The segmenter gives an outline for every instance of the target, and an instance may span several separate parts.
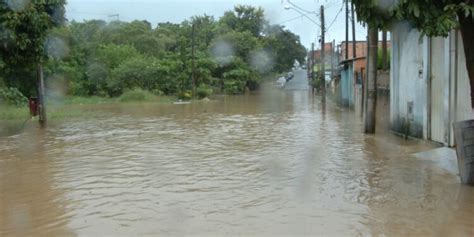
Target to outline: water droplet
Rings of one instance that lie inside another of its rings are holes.
[[[69,53],[70,50],[66,42],[62,39],[58,37],[54,36],[50,36],[47,40],[46,51],[47,49],[47,54],[52,57],[57,59],[61,59],[67,57]]]
[[[274,61],[271,55],[266,51],[262,49],[254,51],[250,53],[250,64],[257,70],[262,73],[268,72],[272,70],[274,63]]]
[[[214,60],[218,63],[222,65],[227,65],[231,63],[235,55],[235,51],[234,48],[231,43],[228,42],[224,40],[218,40],[213,46],[211,50]]]

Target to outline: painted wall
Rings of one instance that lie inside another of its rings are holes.
[[[451,146],[455,145],[453,135],[452,122],[473,119],[473,112],[471,103],[469,79],[466,68],[461,36],[458,32],[454,31],[446,38],[421,38],[419,32],[405,23],[400,23],[393,26],[392,31],[392,45],[391,80],[390,84],[391,90],[391,110],[390,121],[392,130],[403,134],[407,133],[411,136],[432,140]]]
[[[351,62],[347,62],[341,72],[341,99],[342,105],[350,107],[354,107],[354,72],[353,63]]]
[[[423,130],[425,113],[427,85],[425,74],[423,68],[423,56],[426,51],[424,47],[423,40],[420,40],[420,34],[417,30],[413,29],[406,23],[395,24],[392,30],[392,49],[391,72],[391,77],[390,88],[392,89],[391,98],[391,116],[390,118],[392,130],[401,133],[407,133],[411,136],[423,138]],[[411,111],[409,111],[409,104],[411,104]]]

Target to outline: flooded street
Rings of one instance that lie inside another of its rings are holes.
[[[285,235],[373,235],[402,236],[437,235],[474,236],[474,188],[460,185],[458,176],[451,169],[431,160],[417,158],[413,154],[438,148],[423,142],[407,141],[388,133],[382,125],[375,136],[363,135],[361,118],[352,111],[338,107],[329,100],[324,108],[320,103],[320,98],[309,95],[303,71],[299,71],[283,91],[271,87],[252,95],[218,98],[210,102],[197,102],[185,105],[160,104],[117,104],[78,106],[74,109],[102,111],[100,118],[83,121],[74,119],[51,125],[45,132],[32,127],[17,135],[0,138],[0,236],[42,235],[46,236],[217,235],[245,235],[262,236]]]

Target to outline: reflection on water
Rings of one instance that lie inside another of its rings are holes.
[[[367,235],[446,235],[473,236],[474,192],[472,188],[460,186],[456,176],[428,162],[413,158],[410,154],[434,148],[426,145],[407,142],[388,134],[362,136],[360,116],[351,111],[340,109],[328,102],[323,114],[319,98],[310,96],[306,90],[278,91],[266,90],[258,94],[219,98],[215,101],[180,105],[102,105],[77,107],[73,109],[93,109],[105,111],[103,118],[90,121],[73,120],[58,124],[43,132],[31,128],[19,135],[0,138],[0,235],[159,235],[203,234],[284,235],[310,234]]]

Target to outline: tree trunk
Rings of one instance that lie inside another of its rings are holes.
[[[462,37],[465,55],[466,61],[466,66],[468,74],[470,81],[470,86],[472,106],[474,107],[474,29],[474,19],[472,16],[466,17],[464,16],[464,12],[458,13],[458,16],[460,25],[460,29]]]
[[[322,4],[320,9],[321,19],[321,33],[322,31],[321,38],[321,72],[320,70],[321,76],[321,88],[322,102],[325,103],[326,99],[326,90],[325,71],[325,32],[326,34],[325,24],[324,7]]]
[[[370,134],[375,133],[376,123],[376,113],[377,91],[377,66],[378,44],[378,29],[373,27],[369,26],[368,33],[368,39],[369,49],[367,63],[367,86],[366,107],[364,113],[364,132]]]
[[[47,124],[46,108],[45,103],[44,83],[43,70],[41,63],[37,63],[37,84],[38,96],[39,104],[38,109],[40,128],[45,128]]]

